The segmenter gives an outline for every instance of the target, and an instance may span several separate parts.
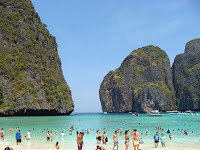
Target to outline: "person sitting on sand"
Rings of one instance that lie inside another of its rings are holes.
[[[142,138],[140,138],[139,144],[143,144],[144,142]]]
[[[160,140],[161,140],[162,147],[166,147],[165,142],[166,144],[166,139],[164,135],[165,134],[161,134]]]
[[[154,143],[156,149],[158,146],[159,140],[158,130],[154,136]]]
[[[57,141],[55,145],[55,149],[60,149],[59,142]]]
[[[137,133],[137,129],[134,129],[133,132],[132,137],[133,135],[133,142],[134,150],[136,150],[137,147],[137,150],[139,150],[139,145],[140,135],[138,131]]]
[[[97,145],[96,150],[106,150],[104,147]]]

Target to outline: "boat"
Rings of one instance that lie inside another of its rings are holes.
[[[107,114],[107,112],[102,113],[105,114]]]
[[[194,111],[195,112],[192,112],[193,117],[194,116],[198,116],[198,113]]]
[[[168,114],[173,115],[183,115],[183,113],[179,111],[170,111],[170,113]]]
[[[147,112],[147,114],[145,115],[152,116],[164,116],[164,114],[163,114],[157,110],[152,110],[154,111]]]
[[[185,111],[185,114],[188,115],[192,114],[192,110],[189,110]]]
[[[133,114],[132,112],[132,115],[137,116],[139,116],[139,113],[138,112],[134,112]]]

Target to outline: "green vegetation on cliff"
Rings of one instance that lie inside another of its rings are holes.
[[[133,51],[128,55],[122,63],[120,67],[113,71],[110,71],[105,77],[100,87],[99,93],[103,111],[112,112],[122,112],[137,111],[141,112],[148,111],[154,109],[159,109],[164,111],[174,109],[176,108],[174,92],[172,81],[172,75],[170,66],[169,59],[166,53],[158,47],[151,45],[144,47],[140,48]]]
[[[39,107],[43,102],[50,104],[48,109],[55,109],[57,103],[61,100],[72,111],[73,107],[73,103],[71,95],[71,91],[64,79],[61,68],[61,62],[59,56],[58,56],[56,39],[49,32],[46,28],[46,25],[42,23],[38,14],[35,10],[30,0],[2,0],[0,4],[0,69],[2,86],[9,88],[9,91],[4,91],[2,97],[0,88],[0,107],[9,109],[14,110],[16,109],[16,102],[19,101],[22,108],[26,108],[26,105],[33,105],[37,105],[38,109],[43,109]],[[27,92],[28,93],[28,97],[32,100],[27,104]]]

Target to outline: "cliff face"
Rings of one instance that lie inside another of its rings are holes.
[[[173,66],[173,76],[174,88],[176,92],[176,96],[178,100],[178,105],[180,110],[193,109],[200,109],[200,59],[200,39],[195,39],[188,42],[185,47],[185,51],[183,54],[177,55],[174,61]]]
[[[144,112],[149,111],[154,109],[158,109],[163,111],[176,109],[176,105],[173,85],[172,82],[172,75],[169,60],[167,55],[164,51],[157,47],[151,45],[149,46],[143,47],[133,51],[128,55],[122,63],[120,67],[113,71],[111,71],[105,76],[103,81],[100,87],[99,94],[103,112],[126,112],[133,111]]]
[[[0,116],[15,115],[54,115],[69,114],[74,110],[74,106],[70,90],[63,76],[61,68],[61,62],[57,50],[57,45],[55,37],[52,36],[46,28],[46,25],[42,23],[30,0],[5,0],[0,2],[0,82]]]

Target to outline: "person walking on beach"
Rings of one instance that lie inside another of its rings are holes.
[[[0,130],[1,141],[4,141],[4,132],[3,127],[1,131]]]
[[[51,140],[50,139],[50,135],[49,130],[46,135],[47,141]]]
[[[159,140],[158,130],[154,136],[154,143],[156,149],[158,146]]]
[[[78,150],[82,150],[83,144],[84,146],[83,139],[84,133],[82,132],[80,132],[77,136],[77,140]]]
[[[166,139],[164,135],[165,134],[161,134],[160,140],[161,140],[162,147],[166,147],[165,142],[166,144]]]
[[[21,134],[19,129],[17,133],[16,131],[16,137],[17,145],[20,145],[21,141]]]
[[[137,148],[137,150],[139,150],[139,145],[140,135],[138,131],[137,133],[137,129],[134,129],[132,134],[133,138],[133,142],[134,150],[136,150],[136,146]]]
[[[118,150],[119,144],[118,137],[117,133],[119,132],[115,131],[115,133],[113,135],[113,140],[114,144],[113,149],[114,150],[115,146],[117,146],[117,150]]]

